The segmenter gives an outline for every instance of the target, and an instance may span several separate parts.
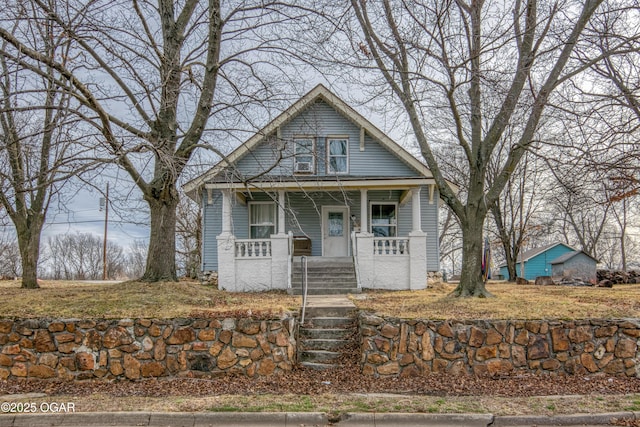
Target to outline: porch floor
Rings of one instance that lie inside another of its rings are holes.
[[[336,257],[314,256],[306,256],[308,263],[315,263],[313,264],[323,263],[344,264],[346,263],[353,264],[353,256],[341,257]],[[301,261],[302,256],[294,256],[293,259],[294,263],[299,264]]]

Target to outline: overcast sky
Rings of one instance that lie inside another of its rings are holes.
[[[48,238],[59,234],[74,233],[89,233],[102,237],[104,233],[105,212],[100,209],[100,198],[104,197],[107,180],[110,184],[110,203],[108,233],[108,239],[126,248],[135,240],[148,240],[149,228],[146,202],[142,201],[142,196],[125,172],[113,168],[93,178],[81,189],[77,183],[64,188],[63,193],[64,200],[55,201],[51,204],[43,231],[42,242],[45,246]],[[327,86],[375,125],[410,151],[415,152],[409,141],[414,139],[407,136],[405,131],[387,121],[390,117],[384,117],[369,109],[372,105],[359,105],[354,100],[358,98],[359,93],[352,87],[337,87],[327,83],[320,75],[306,75],[301,78],[300,84],[305,93],[320,83]],[[205,171],[215,163],[215,159],[198,166],[200,170]],[[13,233],[12,225],[10,223],[0,229],[6,233]],[[275,117],[282,111],[272,111],[268,116]],[[266,120],[255,120],[261,126],[267,125]],[[245,133],[240,139],[247,139],[249,134]],[[208,155],[200,153],[206,160]],[[227,147],[228,151],[237,147]],[[192,159],[192,163],[199,161]]]

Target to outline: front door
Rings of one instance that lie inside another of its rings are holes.
[[[349,237],[350,233],[349,220],[349,208],[344,206],[334,207],[326,206],[322,208],[322,229],[323,233],[322,248],[322,255],[328,257],[340,257],[349,255]]]

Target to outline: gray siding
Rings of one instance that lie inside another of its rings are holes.
[[[429,191],[428,187],[423,187],[420,194],[421,204],[421,226],[423,231],[427,233],[427,271],[440,271],[440,266],[439,262],[440,258],[439,243],[439,223],[438,219],[439,213],[439,193],[435,190],[432,204],[429,201]]]
[[[347,136],[349,140],[349,171],[348,176],[379,176],[416,177],[420,174],[405,163],[369,136],[365,136],[365,150],[360,152],[360,129],[352,122],[343,116],[325,102],[319,102],[312,105],[281,128],[281,136],[284,141],[288,141],[284,147],[276,142],[273,134],[268,137],[252,151],[237,162],[237,169],[246,177],[251,177],[273,168],[266,174],[273,176],[287,176],[292,175],[293,167],[293,146],[291,141],[297,136],[316,136],[315,176],[326,176],[326,141],[329,136]],[[282,154],[282,161],[276,166],[280,153]]]
[[[298,192],[287,192],[286,197],[285,222],[286,226],[285,233],[292,232],[294,236],[308,236],[312,242],[312,256],[322,256],[322,231],[321,218],[322,206],[349,206],[351,215],[356,215],[356,222],[361,225],[361,200],[359,191],[347,191],[345,192],[314,192],[310,193]],[[220,235],[222,228],[222,196],[220,191],[213,191],[213,204],[208,204],[205,191],[203,202],[204,209],[203,220],[203,271],[218,270],[216,235]],[[434,194],[434,202],[430,205],[428,188],[424,187],[421,192],[422,229],[427,233],[427,271],[439,271],[438,220],[438,193]],[[399,204],[402,191],[396,190],[377,190],[368,192],[369,202],[398,202],[397,234],[401,237],[408,236],[412,228],[412,203],[410,198],[403,206]],[[238,239],[248,239],[248,206],[232,199],[232,231]],[[249,201],[266,201],[273,200],[268,194],[255,192]],[[370,217],[366,223],[371,224]]]
[[[217,242],[216,237],[221,233],[222,227],[222,194],[219,190],[212,193],[213,203],[209,204],[207,200],[207,192],[203,191],[202,199],[203,201],[203,226],[202,271],[218,271],[217,246]]]
[[[355,215],[359,218],[360,202],[360,196],[359,192],[336,192],[328,193],[324,192],[308,193],[297,192],[287,194],[287,202],[286,219],[287,233],[290,229],[295,236],[305,236],[311,239],[312,245],[312,256],[322,256],[322,206],[348,206],[350,209],[350,215]],[[350,224],[349,233],[352,231],[352,224]]]
[[[277,141],[274,134],[267,136],[263,142],[236,163],[236,168],[246,179],[264,173],[271,176],[288,177],[293,175],[293,138],[297,136],[314,136],[316,143],[315,176],[326,176],[326,140],[332,136],[347,136],[349,141],[348,177],[421,177],[419,173],[368,135],[365,136],[365,150],[360,152],[360,128],[325,102],[316,102],[295,116],[281,128],[282,141]],[[285,232],[291,231],[295,235],[305,235],[312,240],[312,256],[322,255],[322,206],[349,206],[351,215],[355,215],[357,223],[361,223],[360,212],[360,191],[335,192],[289,192],[286,197]],[[203,270],[218,270],[216,237],[222,232],[222,197],[220,191],[213,191],[213,204],[207,203],[205,191],[203,221],[204,232],[203,247]],[[423,188],[421,194],[422,228],[427,234],[427,267],[429,271],[439,269],[438,225],[438,194],[434,195],[434,202],[430,205],[428,188]],[[399,204],[402,190],[377,190],[368,192],[368,201],[397,202],[399,206],[397,228],[398,236],[407,236],[412,228],[412,211],[410,198],[403,206]],[[232,233],[239,239],[249,238],[248,205],[232,199]],[[273,200],[269,195],[255,191],[248,200],[262,201]],[[370,217],[367,222],[371,224]]]
[[[579,253],[562,263],[552,265],[552,276],[561,276],[577,278],[585,280],[597,280],[596,267],[596,262],[584,253]]]

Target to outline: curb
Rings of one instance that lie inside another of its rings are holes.
[[[339,422],[336,423],[337,426],[354,426],[396,427],[400,426],[404,427],[445,426],[485,427],[492,425],[494,418],[492,414],[430,414],[408,413],[347,413],[342,416]]]
[[[640,420],[640,413],[628,412],[618,412],[614,413],[586,414],[546,416],[496,416],[492,427],[506,427],[544,425],[562,426],[593,425],[610,425],[613,419],[621,419]]]
[[[105,426],[199,427],[204,426],[258,427],[271,426],[336,426],[359,427],[369,426],[382,427],[395,427],[399,425],[404,427],[433,426],[498,427],[539,426],[609,425],[613,419],[640,420],[640,412],[626,412],[545,416],[494,416],[490,414],[432,414],[410,413],[345,413],[337,419],[331,419],[324,413],[313,412],[305,413],[222,413],[216,412],[204,413],[116,412],[97,412],[91,413],[57,414],[0,414],[0,427],[72,427],[92,425]]]

